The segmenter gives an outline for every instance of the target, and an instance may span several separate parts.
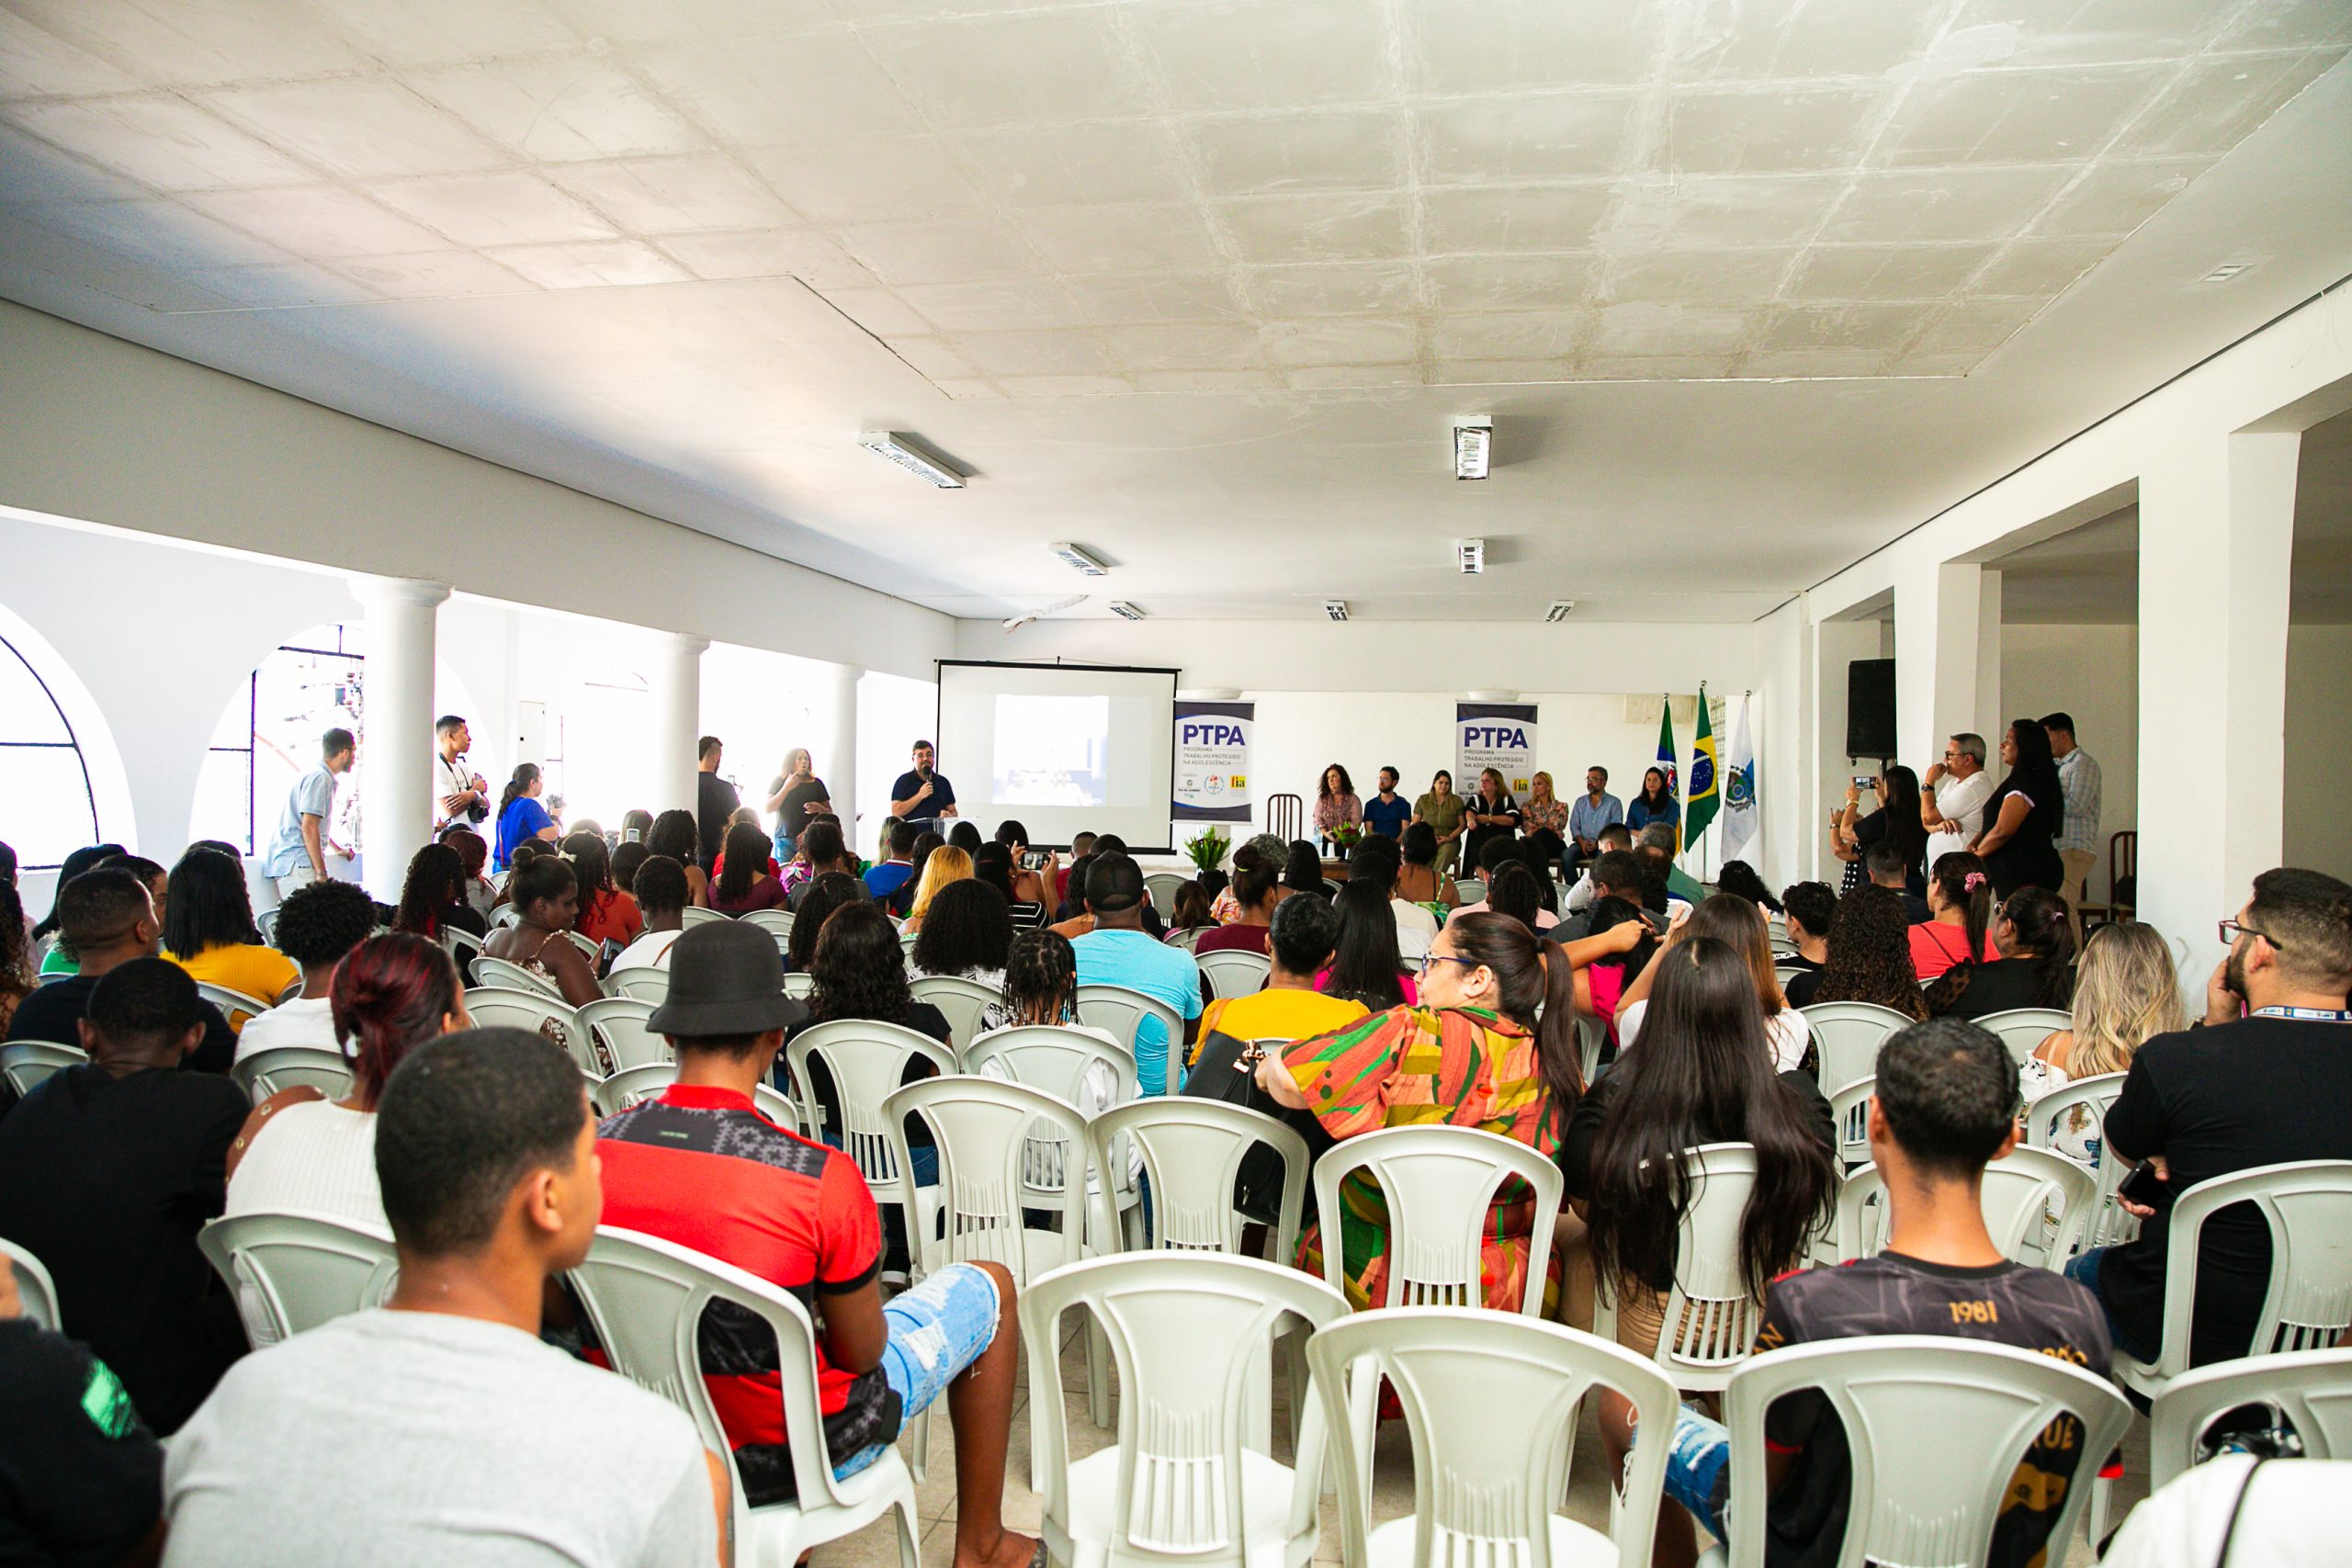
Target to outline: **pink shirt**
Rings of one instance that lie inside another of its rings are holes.
[[[1908,931],[1910,951],[1917,978],[1923,983],[1941,976],[1966,955],[1965,927],[1933,921],[1913,924]],[[1996,962],[1999,956],[1988,931],[1983,956],[1984,962]]]

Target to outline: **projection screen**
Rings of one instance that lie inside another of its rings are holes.
[[[955,786],[962,816],[989,834],[1006,818],[1019,820],[1036,847],[1066,847],[1078,831],[1116,832],[1138,853],[1170,852],[1173,761],[1173,707],[1179,671],[1167,669],[940,660],[938,664],[937,767]]]

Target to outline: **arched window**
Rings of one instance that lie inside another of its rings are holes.
[[[0,636],[0,817],[22,870],[54,869],[74,849],[102,841],[90,770],[73,726],[48,683],[15,642]]]
[[[361,735],[365,663],[356,626],[323,625],[311,628],[272,651],[236,691],[220,715],[199,778],[188,838],[215,839],[238,845],[249,855],[263,848],[293,783],[316,763],[320,738],[329,728],[344,728]],[[335,813],[327,825],[329,840],[355,850],[361,773],[356,768],[339,783]]]

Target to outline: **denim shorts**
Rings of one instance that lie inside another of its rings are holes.
[[[913,1417],[937,1402],[953,1380],[970,1367],[993,1341],[1001,1312],[1001,1300],[992,1277],[970,1264],[953,1264],[933,1271],[920,1284],[892,1298],[883,1308],[888,1336],[881,1363],[887,1383],[901,1399],[901,1419]],[[844,1480],[872,1465],[888,1447],[875,1444],[835,1466],[835,1477]]]

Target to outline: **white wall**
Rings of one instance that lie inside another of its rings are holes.
[[[2103,902],[2109,894],[2108,844],[2110,834],[2137,829],[2138,778],[2138,629],[2135,626],[2010,624],[2000,628],[2000,682],[2006,720],[2064,711],[2075,717],[2077,742],[2098,761],[2102,773],[2102,812],[2097,858],[2086,887],[2093,902]],[[1988,743],[1996,742],[1997,731],[1986,731]]]
[[[2290,626],[2286,671],[2285,863],[2323,871],[2352,881],[2352,812],[2346,809],[2344,785],[2352,754],[2352,626],[2296,624]]]

